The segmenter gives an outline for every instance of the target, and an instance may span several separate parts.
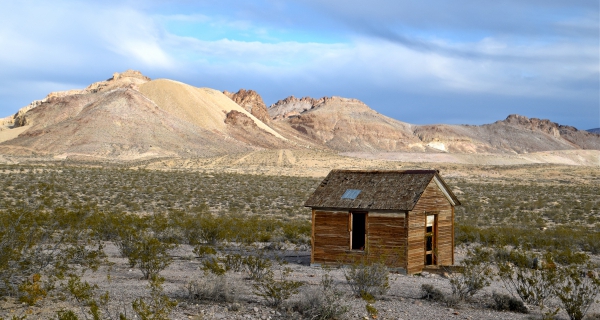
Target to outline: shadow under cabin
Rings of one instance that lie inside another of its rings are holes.
[[[460,202],[443,180],[437,170],[407,170],[385,171],[361,170],[332,170],[305,203],[306,207],[312,208],[311,265],[326,265],[349,264],[365,260],[383,262],[389,267],[410,274],[421,272],[425,268],[454,265],[454,209]]]

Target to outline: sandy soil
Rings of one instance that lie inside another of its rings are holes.
[[[473,154],[439,153],[417,153],[395,152],[381,152],[377,153],[357,152],[341,153],[341,155],[365,159],[425,163],[455,163],[481,165],[509,165],[532,164],[552,164],[569,165],[600,166],[600,151],[596,150],[557,150],[522,154]]]
[[[24,132],[30,128],[30,126],[26,126],[15,128],[4,126],[0,126],[0,143],[16,138],[18,135]]]
[[[211,130],[225,131],[226,125],[224,122],[226,113],[234,110],[243,113],[253,120],[258,127],[284,140],[285,138],[248,112],[219,91],[207,88],[197,88],[177,81],[161,79],[151,81],[139,86],[140,92],[153,101],[162,109],[175,116],[193,123],[204,129]]]

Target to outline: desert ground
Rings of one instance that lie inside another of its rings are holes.
[[[457,212],[457,224],[487,230],[485,226],[529,228],[544,237],[538,227],[589,230],[597,236],[600,225],[600,215],[598,198],[600,182],[600,151],[559,151],[522,155],[468,155],[396,153],[374,154],[369,153],[337,155],[323,150],[278,150],[263,150],[211,158],[170,158],[139,160],[132,162],[107,162],[92,158],[78,158],[74,155],[61,159],[0,156],[0,178],[2,185],[0,209],[5,210],[13,206],[44,208],[72,206],[93,201],[102,211],[111,208],[120,212],[144,215],[154,211],[182,210],[202,202],[213,215],[235,212],[250,215],[264,215],[270,218],[307,222],[311,212],[302,206],[304,199],[332,168],[397,170],[419,168],[436,168],[464,204]],[[330,274],[342,295],[340,303],[350,309],[339,318],[363,319],[368,316],[365,301],[352,295],[344,276],[344,268],[310,266],[310,243],[301,237],[293,241],[275,237],[269,242],[256,242],[249,246],[227,241],[217,244],[218,257],[229,253],[252,254],[263,247],[268,257],[281,257],[286,264],[273,262],[273,270],[277,275],[286,267],[292,268],[288,278],[303,283],[298,292],[276,309],[252,291],[254,282],[245,272],[229,271],[221,278],[202,270],[203,262],[212,256],[194,253],[194,246],[183,243],[168,252],[173,262],[159,274],[165,279],[164,294],[177,303],[169,317],[173,319],[280,319],[303,318],[295,306],[308,295],[316,294],[323,274]],[[441,302],[422,299],[421,284],[431,284],[447,295],[451,293],[448,274],[423,273],[418,275],[389,274],[389,291],[372,304],[379,312],[378,319],[541,319],[543,311],[528,304],[529,314],[493,310],[492,293],[509,293],[497,279],[470,299],[451,306]],[[132,267],[112,241],[104,241],[106,256],[97,271],[86,271],[80,279],[99,286],[93,290],[97,297],[108,291],[110,297],[104,315],[112,320],[118,312],[125,312],[132,319],[137,319],[131,307],[132,300],[149,295],[148,282],[137,267]],[[54,292],[33,305],[18,301],[18,296],[5,296],[0,303],[0,317],[25,316],[29,319],[55,319],[58,310],[72,310],[82,318],[91,318],[83,304],[64,292]],[[189,284],[195,281],[206,288],[222,281],[228,297],[197,299],[190,294]],[[478,243],[462,239],[456,249],[458,264],[469,247]],[[54,196],[49,205],[40,189],[51,183]],[[588,312],[590,319],[600,318],[600,302],[595,302]],[[245,197],[254,189],[261,190],[268,199]],[[129,189],[124,188],[122,183],[137,174],[141,175]],[[555,297],[548,302],[544,311],[560,305]],[[600,263],[600,252],[589,252],[592,262]],[[562,309],[554,318],[569,319]],[[597,250],[592,242],[590,250]],[[193,189],[199,185],[206,189]]]

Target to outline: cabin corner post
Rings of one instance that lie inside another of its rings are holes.
[[[451,264],[454,265],[455,263],[455,208],[453,205],[451,208],[451,227],[452,225],[451,232],[451,254],[452,252],[451,259]]]
[[[315,242],[315,218],[316,212],[314,208],[312,210],[312,218],[311,225],[312,223],[311,232],[311,258],[310,256],[311,262],[309,263],[314,264],[314,260]]]

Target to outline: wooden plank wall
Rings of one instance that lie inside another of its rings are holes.
[[[383,259],[386,264],[391,267],[400,267],[405,268],[406,256],[406,231],[404,214],[392,213],[388,214],[384,213],[380,214],[369,213],[368,220],[368,238],[369,258],[373,260]]]
[[[408,264],[407,271],[410,273],[419,272],[424,266],[424,240],[426,217],[427,213],[431,214],[434,213],[438,215],[438,223],[436,233],[437,265],[451,265],[455,262],[453,261],[454,239],[453,227],[454,217],[454,209],[445,196],[433,180],[432,180],[411,212],[409,212],[408,225],[409,242],[408,249]]]
[[[345,257],[350,245],[350,237],[348,221],[349,212],[325,211],[321,211],[313,210],[313,225],[312,246],[311,263],[335,264]]]
[[[408,274],[419,272],[424,268],[425,232],[426,217],[423,212],[419,213],[415,209],[407,214],[407,239],[408,243],[407,248],[407,264],[406,269]]]

